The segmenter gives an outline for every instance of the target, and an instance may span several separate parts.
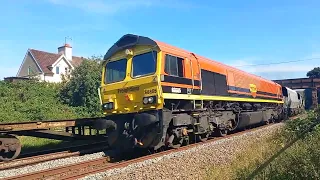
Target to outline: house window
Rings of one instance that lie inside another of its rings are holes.
[[[68,68],[65,68],[65,74],[69,73],[68,72]]]
[[[165,63],[165,72],[169,75],[181,77],[183,77],[183,59],[175,56],[167,55],[166,54]]]
[[[32,69],[31,71],[31,66],[29,66],[28,69],[28,75],[31,75]]]
[[[59,67],[56,67],[56,74],[57,74],[61,73],[59,71]]]

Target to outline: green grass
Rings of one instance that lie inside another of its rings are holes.
[[[266,157],[270,157],[273,153],[279,149],[281,145],[271,137],[270,137],[261,141],[255,142],[248,144],[246,150],[238,153],[234,155],[234,159],[229,163],[223,165],[215,166],[210,168],[205,179],[212,180],[218,180],[222,179],[226,180],[237,179],[245,179],[246,175],[248,174],[256,168],[256,166],[265,161]],[[259,145],[256,144],[259,143]]]
[[[278,152],[283,147],[294,139],[300,136],[303,131],[307,129],[315,122],[317,114],[319,114],[319,108],[318,110],[309,112],[307,117],[303,119],[297,119],[292,121],[288,121],[283,129],[278,133],[276,133],[271,137],[264,140],[258,144],[248,144],[248,148],[244,152],[239,152],[231,162],[222,166],[215,166],[210,168],[205,179],[247,179],[249,175],[253,173],[256,169],[267,161],[272,156]],[[258,172],[254,179],[320,179],[320,127],[318,124],[311,132],[307,133],[295,143],[274,159],[265,168]]]
[[[38,151],[54,149],[59,148],[63,148],[77,145],[81,145],[91,143],[95,141],[91,140],[83,140],[69,141],[55,140],[43,138],[30,137],[26,136],[23,136],[19,137],[20,141],[22,144],[22,149],[21,153],[26,153]]]
[[[34,151],[47,149],[54,148],[60,146],[63,141],[59,140],[53,140],[44,138],[40,138],[25,136],[20,136],[19,138],[22,145],[22,153]]]
[[[276,159],[266,168],[258,174],[257,179],[319,179],[320,177],[320,126],[317,126],[313,131],[297,142],[283,153]]]

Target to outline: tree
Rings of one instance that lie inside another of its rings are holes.
[[[99,101],[98,89],[100,85],[101,77],[101,71],[102,69],[100,65],[101,57],[94,57],[85,60],[77,67],[71,72],[70,76],[65,78],[60,92],[60,99],[65,103],[71,106],[76,107],[85,115],[94,116],[101,115],[101,109]]]
[[[307,77],[312,78],[320,78],[320,67],[315,67],[315,68],[311,70],[307,73]]]

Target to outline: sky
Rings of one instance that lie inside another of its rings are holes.
[[[73,48],[73,55],[87,57],[94,55],[104,55],[111,46],[123,35],[129,33],[145,36],[176,46],[206,57],[241,69],[268,79],[280,79],[305,77],[307,72],[320,64],[320,25],[319,21],[320,13],[320,0],[314,0],[258,0],[254,1],[250,0],[203,0],[199,1],[183,0],[0,0],[1,7],[0,18],[0,80],[4,77],[15,76],[29,47],[35,49],[56,53],[59,46],[63,45],[66,36],[70,36],[72,40],[68,40]]]

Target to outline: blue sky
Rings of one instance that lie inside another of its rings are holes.
[[[28,48],[32,48],[52,52],[57,52],[57,47],[63,44],[66,36],[72,36],[73,55],[81,56],[104,55],[110,46],[124,34],[132,33],[150,37],[185,49],[201,55],[242,69],[269,79],[305,77],[306,72],[316,66],[320,66],[320,59],[309,60],[292,63],[278,64],[259,66],[247,66],[253,64],[263,64],[314,58],[320,58],[320,25],[319,21],[320,13],[320,0],[280,0],[259,0],[255,1],[249,0],[228,0],[224,1],[212,0],[193,1],[189,0],[28,0],[0,0],[2,8],[0,14],[0,79],[9,76],[15,76]]]

